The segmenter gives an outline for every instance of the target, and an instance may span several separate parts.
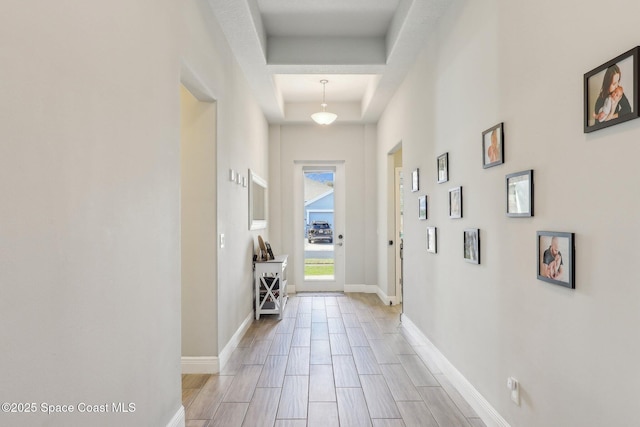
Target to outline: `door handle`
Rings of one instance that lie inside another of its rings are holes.
[[[339,242],[335,244],[338,246],[343,246],[343,242]]]

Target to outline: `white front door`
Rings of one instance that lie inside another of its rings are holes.
[[[345,232],[345,211],[344,162],[303,163],[295,163],[294,202],[296,213],[293,228],[296,265],[294,270],[296,291],[343,291],[345,278],[345,247],[347,243]]]

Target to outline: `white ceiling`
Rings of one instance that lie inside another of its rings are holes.
[[[308,113],[319,107],[322,94],[321,78],[328,79],[327,96],[328,110],[338,112],[338,122],[376,122],[427,40],[431,28],[448,4],[448,0],[208,0],[215,15],[268,120],[272,123],[309,122]]]
[[[374,75],[352,74],[335,75],[321,74],[300,74],[288,75],[278,74],[274,76],[276,86],[287,103],[291,103],[314,102],[320,105],[322,98],[322,84],[319,82],[324,79],[328,80],[326,87],[326,100],[328,104],[339,102],[360,102],[365,92],[376,76]]]

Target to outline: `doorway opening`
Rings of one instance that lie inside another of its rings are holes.
[[[403,300],[403,229],[404,198],[403,195],[404,188],[403,175],[403,155],[402,144],[400,141],[388,154],[388,215],[388,235],[390,239],[390,245],[388,255],[388,295],[394,295],[391,299],[392,303],[397,304],[401,304]]]
[[[180,220],[181,298],[181,341],[182,373],[187,374],[217,373],[218,369],[217,357],[218,353],[217,294],[217,253],[216,158],[217,104],[212,98],[203,96],[183,74],[179,89],[180,99]]]

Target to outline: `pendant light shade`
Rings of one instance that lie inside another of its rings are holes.
[[[328,82],[328,80],[321,80],[320,82],[323,86],[323,100],[321,105],[322,107],[322,111],[312,114],[311,117],[317,124],[324,125],[328,125],[332,123],[337,119],[337,115],[333,113],[326,111],[327,104],[326,103],[326,85]]]

